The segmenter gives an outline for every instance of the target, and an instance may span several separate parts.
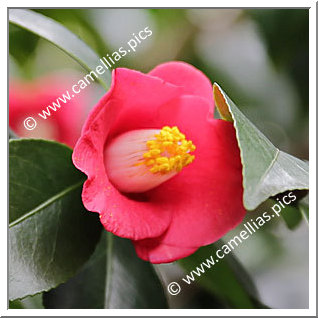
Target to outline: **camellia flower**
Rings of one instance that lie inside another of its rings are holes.
[[[18,136],[28,138],[41,138],[55,140],[66,144],[73,148],[80,135],[81,128],[85,118],[85,105],[89,105],[89,100],[87,91],[83,91],[65,103],[60,100],[60,108],[56,107],[56,112],[52,109],[47,110],[48,106],[55,102],[57,98],[61,97],[72,84],[78,81],[79,74],[69,74],[62,73],[58,74],[52,74],[44,76],[34,81],[29,82],[18,80],[11,80],[9,87],[9,123],[10,127]],[[36,119],[37,125],[34,130],[27,130],[24,126],[24,120],[28,117],[32,117]],[[37,115],[42,113],[43,110],[50,113],[46,120]]]
[[[148,74],[118,67],[113,73],[111,88],[91,112],[82,130],[82,134],[74,149],[73,158],[74,165],[88,176],[83,188],[82,197],[84,205],[90,211],[98,212],[102,223],[106,230],[118,236],[131,239],[140,258],[155,263],[171,262],[192,254],[201,246],[213,243],[241,222],[245,214],[242,199],[243,194],[241,161],[233,124],[223,120],[213,118],[214,108],[211,83],[205,75],[190,65],[180,62],[170,62],[158,66]]]

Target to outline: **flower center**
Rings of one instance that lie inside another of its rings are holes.
[[[154,174],[165,174],[173,171],[180,172],[183,168],[191,163],[195,158],[196,156],[189,154],[195,150],[195,146],[191,140],[187,140],[184,134],[182,134],[176,126],[172,127],[166,126],[161,129],[159,133],[154,135],[155,139],[153,140],[148,140],[146,143],[148,151],[143,154],[143,160],[135,165],[139,165],[143,164],[149,167],[149,171]]]
[[[105,169],[108,178],[119,191],[127,193],[139,193],[147,191],[154,188],[172,178],[193,161],[195,157],[191,153],[196,149],[192,142],[186,139],[185,135],[181,133],[177,127],[170,127],[166,126],[161,129],[143,129],[128,131],[112,139],[106,146],[104,152],[104,161]]]

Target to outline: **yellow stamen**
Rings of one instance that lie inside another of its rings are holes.
[[[166,174],[174,171],[178,172],[191,163],[195,158],[195,156],[190,154],[196,148],[191,141],[186,139],[185,135],[181,133],[175,125],[174,127],[164,126],[158,134],[155,134],[153,140],[148,140],[146,144],[148,149],[148,151],[143,154],[143,160],[136,165],[146,165],[151,173],[155,174],[159,173],[162,174]]]

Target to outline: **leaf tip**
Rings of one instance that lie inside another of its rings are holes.
[[[231,114],[229,110],[229,108],[222,90],[218,84],[217,83],[213,83],[213,95],[216,106],[220,114],[221,118],[227,121],[233,122],[233,119]]]

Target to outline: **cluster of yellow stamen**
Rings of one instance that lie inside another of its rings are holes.
[[[196,148],[190,140],[187,140],[185,135],[181,133],[175,125],[174,127],[164,126],[158,134],[155,134],[155,140],[147,140],[147,145],[148,151],[143,154],[143,160],[140,164],[144,164],[149,168],[150,172],[155,174],[158,173],[165,174],[174,171],[178,172],[188,165],[194,160],[195,156],[190,154]]]

